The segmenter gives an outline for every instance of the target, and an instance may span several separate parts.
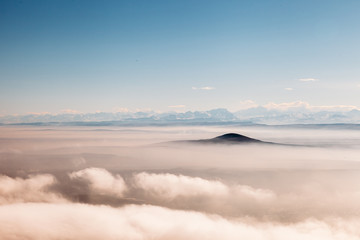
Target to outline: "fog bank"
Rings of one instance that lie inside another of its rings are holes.
[[[360,135],[358,130],[284,128],[244,127],[211,127],[89,128],[0,127],[0,227],[0,239],[200,239],[360,239],[360,212],[359,208],[360,196]],[[181,144],[172,141],[204,139],[215,137],[228,132],[235,132],[261,140],[287,144],[296,144],[300,146],[269,145]]]

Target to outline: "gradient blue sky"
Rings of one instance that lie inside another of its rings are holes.
[[[288,0],[208,1],[193,0],[135,1],[74,1],[58,0],[32,1],[0,0],[0,114],[24,114],[30,112],[59,112],[64,109],[74,109],[82,112],[113,111],[120,108],[169,111],[171,105],[186,105],[182,110],[204,110],[221,107],[235,110],[240,107],[242,101],[251,100],[259,104],[304,101],[314,105],[360,105],[360,0]],[[313,77],[316,81],[299,81]],[[205,87],[215,88],[210,90],[200,89]]]

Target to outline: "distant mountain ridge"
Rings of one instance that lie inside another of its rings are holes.
[[[182,113],[173,112],[157,113],[152,111],[144,112],[123,112],[109,113],[105,112],[89,113],[72,113],[50,114],[39,114],[17,115],[0,116],[0,123],[10,124],[27,123],[60,122],[58,123],[69,122],[105,122],[116,121],[140,123],[163,123],[170,122],[168,123],[195,122],[219,122],[240,121],[234,114],[223,108],[206,111],[189,111]]]
[[[105,125],[127,125],[178,124],[203,124],[244,123],[281,125],[282,124],[322,124],[345,123],[360,123],[360,111],[356,109],[343,112],[335,111],[320,111],[314,112],[306,110],[301,110],[297,111],[291,110],[284,111],[284,110],[269,109],[262,107],[255,107],[235,112],[231,112],[224,108],[220,108],[207,111],[168,112],[160,113],[152,111],[125,112],[121,112],[71,113],[49,114],[36,114],[0,116],[0,124],[31,124],[31,125],[51,123],[62,125],[101,125],[102,122]]]

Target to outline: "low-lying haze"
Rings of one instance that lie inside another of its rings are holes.
[[[0,132],[0,239],[241,239],[354,239],[360,239],[360,185],[360,130],[348,129],[307,129],[291,127],[247,126],[202,127],[9,127],[2,126]],[[192,144],[176,140],[192,140],[212,138],[228,132],[236,132],[259,140],[292,145],[234,144]]]

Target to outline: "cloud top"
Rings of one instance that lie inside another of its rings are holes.
[[[113,175],[105,169],[97,168],[88,168],[75,172],[69,174],[70,178],[74,180],[82,180],[88,182],[90,189],[94,192],[99,194],[110,195],[121,197],[123,196],[127,189],[125,182],[120,175]]]
[[[203,239],[214,240],[223,239],[227,240],[238,239],[247,239],[264,240],[275,239],[279,240],[298,239],[337,240],[358,240],[360,235],[360,222],[358,218],[350,220],[332,219],[327,221],[309,220],[293,224],[262,223],[245,219],[228,220],[216,215],[210,215],[189,211],[172,210],[167,208],[144,205],[142,206],[130,205],[120,208],[114,208],[106,206],[96,206],[80,204],[16,204],[7,206],[0,206],[0,226],[7,226],[0,229],[0,235],[4,240],[17,239],[67,239],[71,240],[80,239],[90,239],[94,240],[103,239],[115,239],[140,240],[155,239],[164,240],[168,239],[181,240]]]
[[[6,204],[22,202],[67,202],[64,198],[57,194],[48,190],[56,183],[56,178],[49,174],[42,174],[40,175],[33,175],[26,179],[20,178],[11,178],[7,176],[1,175],[0,178],[0,204]]]
[[[134,180],[136,187],[140,188],[146,191],[151,194],[159,196],[170,200],[180,196],[197,196],[201,195],[206,196],[224,196],[228,194],[229,190],[227,186],[222,183],[218,181],[211,181],[207,180],[197,177],[190,177],[182,175],[166,174],[154,174],[144,172],[134,175]]]

